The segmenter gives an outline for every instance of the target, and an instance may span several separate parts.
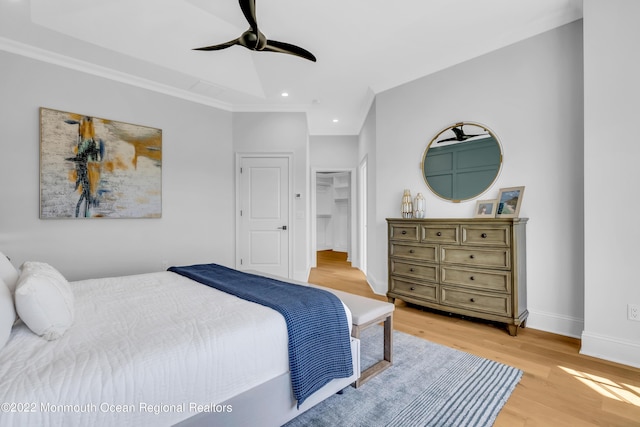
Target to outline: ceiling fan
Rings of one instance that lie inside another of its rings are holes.
[[[488,133],[484,134],[472,134],[470,135],[465,133],[461,125],[458,127],[453,127],[450,129],[454,132],[455,136],[450,138],[443,139],[436,142],[437,143],[452,141],[457,141],[462,142],[474,137],[481,136],[489,135]]]
[[[238,38],[225,43],[192,49],[206,51],[221,50],[236,45],[242,46],[250,50],[276,52],[294,55],[316,62],[315,56],[308,51],[300,47],[290,44],[273,40],[268,40],[266,37],[258,28],[256,16],[255,0],[238,0],[243,13],[249,24],[250,28],[246,31]]]

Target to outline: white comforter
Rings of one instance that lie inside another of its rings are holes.
[[[5,348],[0,350],[0,426],[155,426],[170,425],[204,410],[226,410],[214,405],[288,371],[287,334],[284,318],[275,311],[210,288],[170,272],[162,272],[140,275],[72,282],[76,308],[74,325],[57,341],[47,341],[30,332],[23,323],[16,325]]]

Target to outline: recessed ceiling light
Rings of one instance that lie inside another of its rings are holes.
[[[281,95],[283,97],[288,97],[289,95],[289,93],[287,92],[282,92]]]
[[[340,121],[336,118],[334,118],[333,121],[333,123],[337,123]]]

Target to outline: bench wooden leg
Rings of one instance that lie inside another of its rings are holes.
[[[355,381],[354,386],[356,388],[360,386],[376,375],[383,371],[392,365],[393,333],[393,313],[391,313],[381,318],[379,318],[365,325],[354,325],[352,331],[352,336],[355,338],[360,338],[361,331],[384,320],[384,340],[383,359],[363,371],[359,379]]]

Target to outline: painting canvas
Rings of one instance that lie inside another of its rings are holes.
[[[162,131],[159,129],[56,110],[40,108],[40,218],[160,218],[162,209],[161,199],[162,157]]]

